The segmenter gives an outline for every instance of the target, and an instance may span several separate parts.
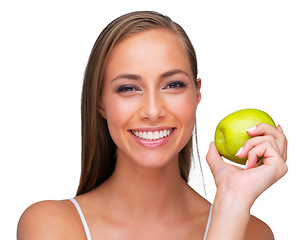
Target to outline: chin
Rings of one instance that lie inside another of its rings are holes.
[[[160,169],[175,165],[178,167],[178,155],[173,156],[168,154],[162,154],[164,155],[158,154],[154,154],[153,151],[152,151],[134,160],[136,164],[140,167],[146,168],[149,169]]]

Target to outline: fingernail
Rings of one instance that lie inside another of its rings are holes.
[[[237,156],[242,153],[243,149],[243,147],[242,147],[237,151],[238,152],[234,155]]]
[[[251,127],[246,130],[247,132],[254,131],[257,127],[258,126],[254,126],[252,127]]]
[[[283,129],[282,129],[281,125],[278,125],[278,127],[281,131],[281,133],[283,133]]]
[[[245,169],[249,168],[248,167],[248,160],[247,160],[245,165]]]

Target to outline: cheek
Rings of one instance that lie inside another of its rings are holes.
[[[115,97],[113,98],[108,98],[109,100],[105,105],[105,109],[107,120],[108,126],[111,136],[116,144],[118,143],[117,138],[124,135],[121,134],[125,131],[127,123],[129,123],[129,119],[134,115],[135,109],[135,102],[133,105],[133,102],[128,102],[122,99],[118,99]]]
[[[177,98],[175,97],[170,99],[169,104],[172,111],[180,120],[183,124],[189,124],[189,127],[192,127],[195,122],[196,114],[196,106],[195,97],[190,94],[185,94],[183,95],[182,95]]]
[[[172,100],[171,105],[171,111],[175,116],[175,117],[179,122],[181,127],[180,130],[180,148],[176,148],[180,151],[181,151],[183,147],[187,144],[190,139],[191,135],[192,136],[195,123],[196,115],[196,104],[195,97],[194,97],[189,94],[178,99]]]
[[[110,122],[122,124],[122,122],[128,116],[132,109],[131,107],[131,103],[127,103],[127,101],[125,101],[125,99],[119,97],[113,94],[107,94],[103,97],[105,98],[104,105],[105,110],[108,123],[109,122]]]

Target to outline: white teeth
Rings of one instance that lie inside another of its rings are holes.
[[[159,136],[159,138],[163,138],[164,134],[163,135],[163,131],[160,131]]]
[[[143,132],[143,137],[141,138],[146,139],[148,140],[147,137],[147,132]]]
[[[138,138],[151,141],[154,140],[156,140],[167,137],[170,135],[173,130],[174,129],[169,129],[171,130],[165,130],[157,131],[151,132],[153,131],[144,132],[146,131],[136,131],[132,130],[132,133]]]
[[[159,139],[159,134],[160,136],[159,132],[155,131],[153,135],[153,140],[155,140]]]
[[[152,132],[148,132],[147,137],[148,140],[152,140],[154,136]]]

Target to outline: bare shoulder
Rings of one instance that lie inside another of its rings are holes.
[[[245,240],[274,240],[274,236],[271,229],[270,228],[266,223],[257,218],[253,216],[251,216],[247,229]]]
[[[17,240],[25,240],[29,239],[33,240],[38,239],[45,239],[43,240],[52,239],[74,239],[76,238],[71,238],[72,234],[76,234],[74,232],[70,232],[69,229],[73,229],[74,224],[77,224],[75,220],[75,215],[71,204],[68,200],[61,201],[44,201],[36,203],[27,208],[20,218],[17,231]]]

